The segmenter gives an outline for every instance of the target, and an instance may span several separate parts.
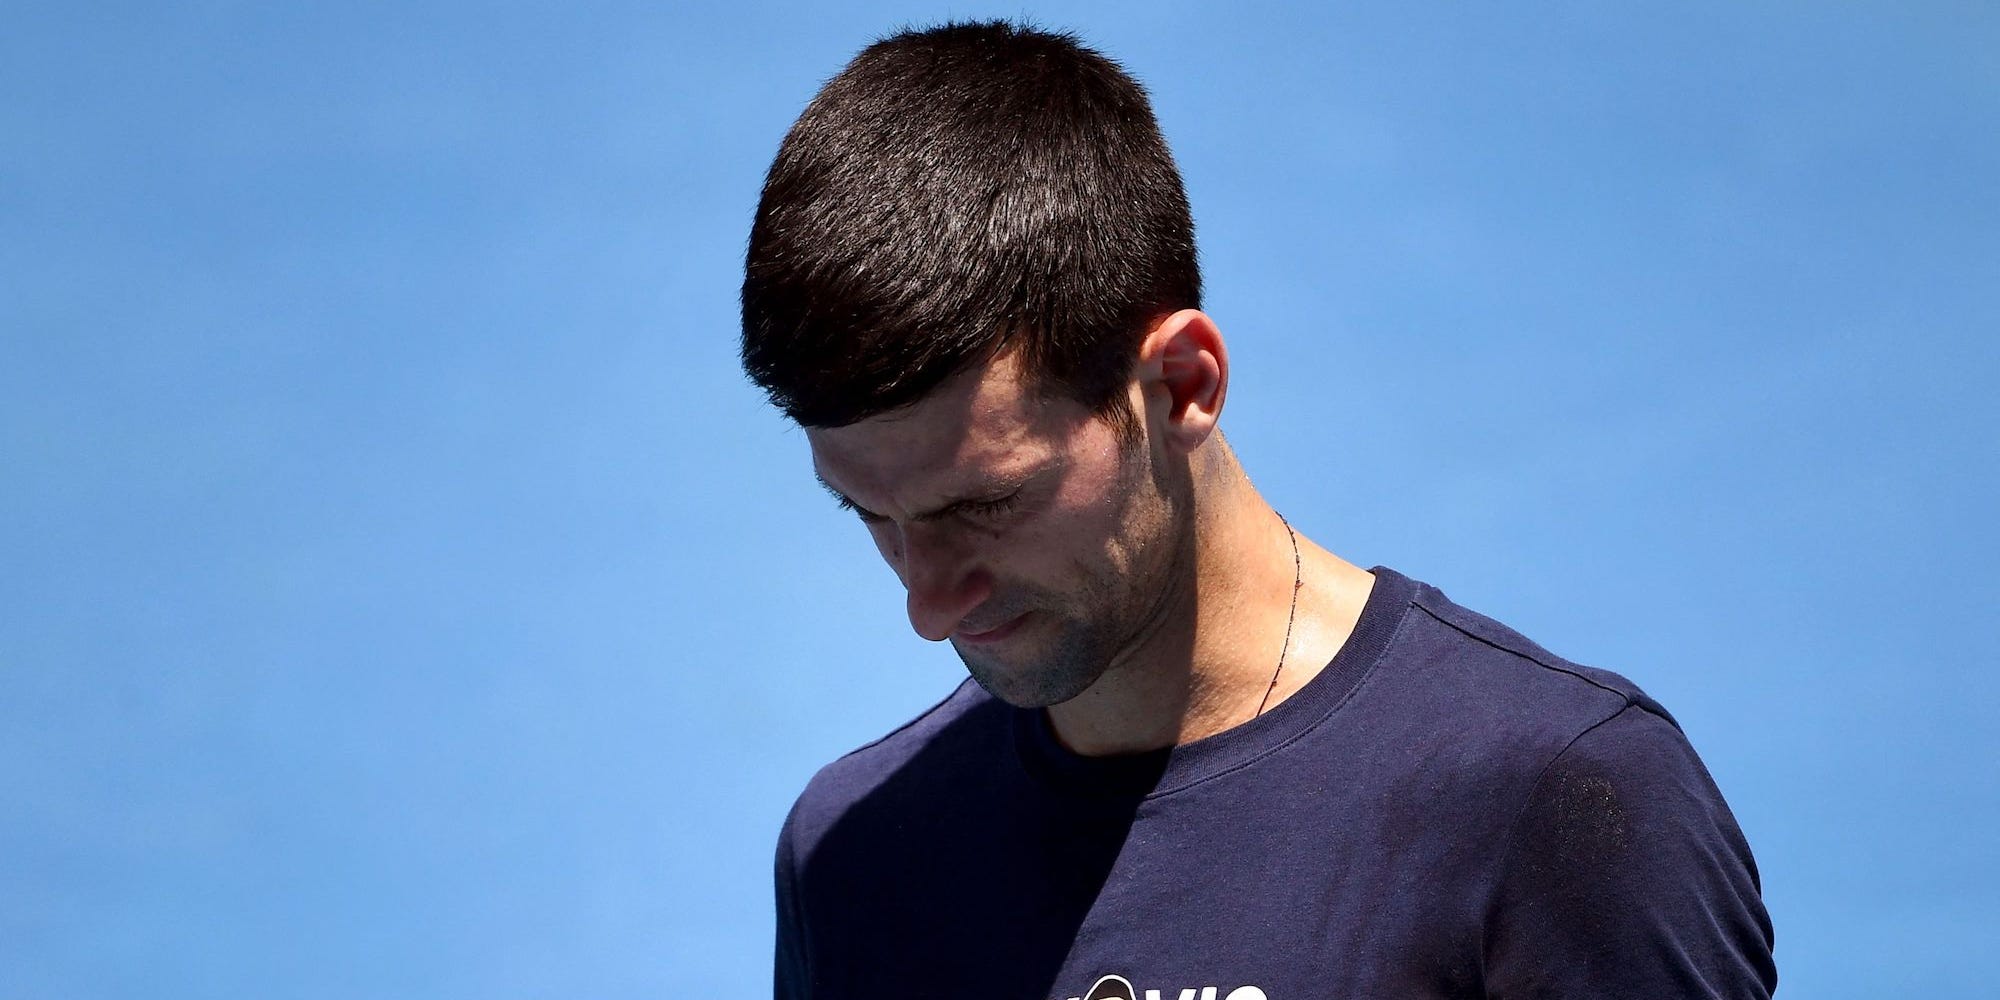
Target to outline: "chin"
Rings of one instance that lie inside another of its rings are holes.
[[[954,646],[972,678],[997,699],[1019,708],[1044,708],[1071,700],[1093,685],[1104,672],[1101,666],[1091,667],[1098,660],[1070,655],[1034,655],[1023,661],[1009,662],[994,656],[972,655],[955,644]]]

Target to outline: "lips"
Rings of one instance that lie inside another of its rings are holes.
[[[956,631],[955,638],[965,642],[976,643],[994,642],[1004,638],[1016,630],[1027,616],[1025,612],[987,629],[981,630],[962,628]]]

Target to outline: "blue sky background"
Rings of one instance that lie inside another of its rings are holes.
[[[769,857],[781,815],[814,768],[926,707],[963,675],[952,653],[909,632],[895,580],[809,477],[804,444],[741,379],[734,362],[741,256],[761,176],[791,118],[860,45],[903,22],[1023,13],[1079,32],[1146,81],[1187,177],[1215,314],[1236,363],[1225,430],[1263,491],[1307,534],[1358,563],[1395,565],[1573,658],[1627,673],[1675,711],[1729,798],[1761,864],[1786,995],[1838,998],[1984,995],[2000,930],[2000,735],[1996,737],[2000,363],[2000,18],[1989,4],[1205,5],[1156,1],[1075,5],[881,4],[10,4],[0,42],[0,997],[759,997],[768,991]]]

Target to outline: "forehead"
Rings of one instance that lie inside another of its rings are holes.
[[[807,433],[817,474],[831,486],[850,497],[888,498],[898,503],[920,504],[932,498],[921,494],[978,486],[981,480],[1023,473],[1049,459],[1085,414],[1079,403],[1038,392],[1022,372],[1013,353],[1008,353],[957,374],[912,406],[837,428],[808,428]]]

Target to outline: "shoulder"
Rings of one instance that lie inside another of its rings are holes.
[[[1671,721],[1671,716],[1628,678],[1610,670],[1579,664],[1556,654],[1508,626],[1454,602],[1435,586],[1416,584],[1410,604],[1419,614],[1417,629],[1428,629],[1473,654],[1474,663],[1507,672],[1515,680],[1532,682],[1550,694],[1593,703],[1611,709],[1634,703]]]
[[[1393,635],[1347,709],[1343,726],[1381,762],[1380,779],[1393,784],[1415,823],[1439,814],[1462,817],[1483,836],[1502,837],[1559,760],[1578,762],[1593,754],[1592,767],[1602,771],[1646,761],[1650,753],[1670,751],[1699,767],[1671,715],[1633,681],[1614,671],[1582,665],[1554,653],[1509,627],[1454,602],[1433,586],[1412,582]]]
[[[1432,703],[1439,713],[1450,716],[1465,737],[1488,731],[1515,747],[1537,746],[1550,758],[1580,734],[1633,706],[1654,716],[1677,732],[1678,725],[1669,712],[1624,674],[1567,660],[1508,626],[1454,602],[1435,586],[1412,582],[1406,613],[1383,659],[1382,683],[1414,690],[1405,696]]]
[[[1428,584],[1411,587],[1410,609],[1383,665],[1396,676],[1383,681],[1394,692],[1392,712],[1424,717],[1439,740],[1448,740],[1462,769],[1492,788],[1512,787],[1506,815],[1522,823],[1563,822],[1597,809],[1602,828],[1618,827],[1619,800],[1641,793],[1664,796],[1651,803],[1719,813],[1714,819],[1729,826],[1709,775],[1673,716],[1629,678],[1609,670],[1581,665],[1553,653],[1506,625],[1459,605]]]
[[[1457,604],[1433,587],[1417,583],[1395,638],[1377,673],[1384,709],[1371,718],[1417,717],[1438,750],[1420,787],[1430,794],[1425,815],[1452,814],[1466,831],[1488,845],[1482,907],[1489,989],[1497,995],[1630,996],[1686,995],[1688,982],[1706,982],[1725,996],[1766,997],[1776,975],[1770,962],[1770,922],[1762,906],[1755,861],[1719,790],[1673,717],[1633,681],[1618,673],[1565,659],[1506,625]]]
[[[993,752],[1011,731],[1008,719],[1011,710],[968,679],[940,702],[894,730],[828,763],[815,774],[794,804],[782,834],[792,852],[807,853],[836,825],[864,802],[883,804],[887,801],[921,798],[920,786],[948,784],[976,771],[977,758]]]

